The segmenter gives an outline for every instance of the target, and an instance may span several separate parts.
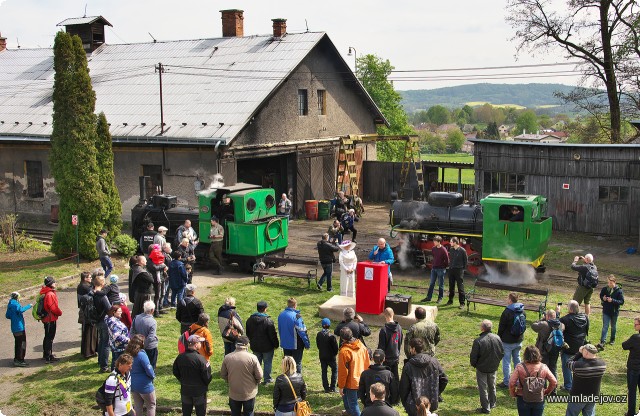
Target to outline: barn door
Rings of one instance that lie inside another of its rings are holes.
[[[630,228],[630,235],[640,235],[640,213],[635,209],[629,209],[630,216],[629,220]],[[640,187],[632,187],[631,190],[631,200],[630,207],[637,207],[640,203]]]

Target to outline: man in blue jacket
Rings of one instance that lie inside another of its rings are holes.
[[[11,328],[15,341],[15,351],[13,365],[17,367],[25,367],[28,365],[25,361],[26,349],[26,340],[25,323],[23,313],[32,308],[32,304],[22,306],[19,301],[20,295],[17,291],[10,294],[10,299],[5,316],[6,318],[11,320]]]
[[[379,238],[376,246],[374,246],[369,254],[368,258],[373,261],[379,263],[388,263],[388,292],[391,288],[392,280],[391,266],[395,261],[392,250],[384,238]]]
[[[306,328],[300,312],[297,308],[297,300],[292,297],[287,300],[287,308],[282,311],[278,317],[278,327],[280,339],[280,345],[284,351],[284,355],[293,357],[296,363],[297,373],[301,373],[302,369],[302,360],[304,349],[310,349],[310,343]]]
[[[621,287],[616,284],[616,275],[610,274],[607,281],[607,285],[601,289],[600,296],[602,304],[602,312],[603,326],[601,334],[600,342],[596,347],[600,350],[604,349],[607,333],[609,329],[609,325],[611,325],[611,332],[609,345],[613,345],[616,337],[616,327],[619,309],[624,303],[624,295]]]

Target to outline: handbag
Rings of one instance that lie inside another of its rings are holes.
[[[239,331],[235,328],[234,319],[235,314],[232,310],[227,324],[222,333],[222,337],[230,342],[235,343],[240,335]]]
[[[313,413],[307,400],[298,400],[295,390],[288,376],[285,373],[284,375],[288,382],[291,388],[294,398],[296,402],[294,406],[294,410],[297,416],[309,416]]]

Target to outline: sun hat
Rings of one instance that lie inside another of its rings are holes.
[[[345,250],[348,251],[355,249],[356,243],[351,241],[352,240],[343,240],[339,245],[340,248]]]

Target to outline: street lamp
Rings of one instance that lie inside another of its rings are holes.
[[[354,56],[354,67],[355,71],[354,71],[357,75],[357,53],[356,48],[352,47],[349,47],[348,52],[348,56]]]

